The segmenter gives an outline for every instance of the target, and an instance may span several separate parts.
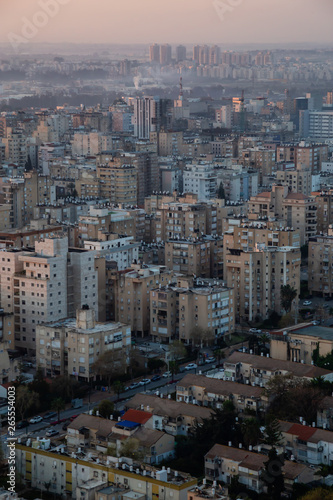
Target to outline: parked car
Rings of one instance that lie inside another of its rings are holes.
[[[172,375],[171,371],[167,371],[163,374],[163,378],[167,378],[172,376]]]
[[[151,382],[155,382],[156,381],[161,380],[162,377],[159,375],[155,375],[151,378]]]
[[[138,388],[141,384],[138,382],[134,382],[136,383],[132,383],[129,387],[130,390]]]
[[[57,416],[57,413],[52,411],[48,411],[48,412],[44,414],[43,418],[44,420],[48,420]]]
[[[255,333],[259,334],[262,333],[260,329],[252,328],[248,331],[251,333]]]
[[[320,322],[316,320],[317,321],[312,321],[312,325],[316,326],[320,325]]]
[[[77,413],[76,415],[72,415],[70,418],[70,420],[71,422],[76,419],[79,415]]]
[[[304,302],[303,300],[303,306],[310,306],[312,303],[313,302],[309,300],[305,300]]]
[[[211,356],[211,357],[206,358],[205,363],[212,363],[216,361],[216,358]]]
[[[16,427],[17,429],[21,429],[27,427],[28,427],[29,423],[27,420],[23,420],[17,424]]]
[[[142,379],[139,383],[139,385],[144,386],[150,383],[151,381],[150,379],[146,378],[147,379]]]
[[[34,416],[36,417],[32,417],[29,422],[30,424],[34,424],[37,423],[42,422],[43,418],[40,416]]]
[[[59,434],[59,431],[55,429],[50,429],[46,432],[46,436],[48,437],[52,437]]]
[[[190,370],[195,369],[197,368],[197,364],[193,363],[188,364],[186,367],[185,365],[185,370]]]

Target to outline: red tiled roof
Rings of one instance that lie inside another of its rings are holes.
[[[308,197],[301,193],[289,193],[286,197],[285,199],[288,200],[306,200]]]
[[[153,415],[152,413],[140,410],[129,409],[126,412],[122,417],[122,420],[127,420],[131,422],[133,422],[144,425]]]
[[[307,426],[295,423],[291,426],[287,432],[289,434],[296,435],[300,439],[303,441],[308,441],[312,435],[316,432],[316,430],[318,429]]]

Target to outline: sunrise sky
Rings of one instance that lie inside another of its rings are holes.
[[[26,18],[31,21],[41,8],[41,3],[57,3],[58,13],[48,18],[47,22],[33,37],[34,42],[139,43],[161,42],[180,43],[261,43],[308,42],[333,43],[332,21],[333,15],[333,0],[146,0],[0,0],[0,42],[7,42],[9,33],[20,35]],[[220,16],[218,12],[215,3],[220,9]],[[221,12],[226,5],[225,13]]]

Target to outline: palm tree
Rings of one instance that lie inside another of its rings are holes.
[[[219,367],[221,360],[225,358],[225,354],[223,350],[221,349],[216,349],[218,350],[214,351],[214,355],[217,361],[217,364]]]
[[[60,420],[60,412],[65,409],[65,403],[63,399],[59,397],[55,399],[54,399],[51,404],[51,408],[55,411],[57,411],[58,419],[59,422]]]

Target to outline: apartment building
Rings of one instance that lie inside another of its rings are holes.
[[[192,432],[196,425],[211,417],[213,412],[211,409],[176,401],[170,398],[165,398],[153,395],[138,393],[125,403],[125,410],[139,410],[147,415],[145,426],[149,428],[158,429],[174,436],[181,435],[185,436]]]
[[[114,234],[128,236],[140,241],[139,237],[143,235],[144,217],[142,213],[138,210],[127,210],[112,208],[112,206],[109,207],[103,206],[90,207],[89,215],[80,216],[78,224],[79,232],[82,241],[89,240],[106,240],[109,234]]]
[[[308,272],[309,274],[308,285],[310,293],[319,293],[327,297],[332,297],[333,289],[333,284],[332,280],[333,276],[332,272],[333,254],[333,230],[330,226],[328,230],[328,235],[322,235],[314,236],[309,239],[308,260]]]
[[[213,199],[216,197],[217,183],[217,176],[213,168],[210,164],[201,162],[196,164],[187,165],[183,172],[183,188],[185,193],[193,193],[197,195],[199,201],[205,201]]]
[[[248,205],[249,210],[249,214],[255,214],[261,217],[275,217],[283,221],[285,226],[298,230],[300,233],[300,240],[301,246],[307,243],[308,239],[316,234],[317,214],[317,205],[314,197],[305,195],[301,193],[288,193],[288,186],[282,186],[274,185],[271,192],[263,192],[256,196],[251,198]]]
[[[328,146],[325,144],[310,144],[303,141],[298,144],[282,144],[277,146],[276,157],[276,162],[290,162],[294,163],[296,168],[303,165],[309,168],[313,174],[321,171],[321,163],[328,160]],[[302,134],[302,124],[300,128]]]
[[[231,484],[233,478],[238,478],[239,483],[248,489],[254,491],[259,494],[267,492],[267,486],[263,478],[263,474],[265,470],[265,465],[267,461],[267,455],[256,453],[240,448],[233,448],[230,442],[230,446],[215,444],[205,456],[205,476],[207,480],[222,481],[227,484]],[[285,460],[283,464],[281,464],[285,488],[291,492],[295,483],[307,483],[314,478],[310,470],[305,465]]]
[[[107,235],[108,239],[104,241],[98,241],[90,240],[84,241],[84,248],[88,250],[92,250],[103,256],[106,261],[112,261],[116,262],[118,270],[122,271],[129,268],[134,262],[138,262],[139,256],[139,250],[140,244],[134,241],[133,237],[119,237],[119,235]]]
[[[119,373],[126,373],[131,345],[131,332],[129,326],[119,323],[96,323],[94,309],[77,309],[75,318],[68,318],[48,323],[37,325],[36,330],[36,364],[42,369],[45,376],[50,377],[64,375],[73,376],[82,381],[88,382],[97,378],[91,366],[106,352],[113,351],[115,355],[114,360]]]
[[[94,454],[90,457],[81,455],[79,451],[70,456],[59,451],[43,450],[44,442],[34,440],[16,445],[16,459],[17,469],[20,473],[23,480],[29,483],[34,488],[49,491],[46,487],[50,481],[52,492],[60,495],[66,493],[69,498],[76,499],[82,498],[81,489],[87,495],[87,486],[94,480],[92,494],[95,495],[95,491],[101,490],[110,484],[116,483],[128,488],[132,493],[131,499],[146,496],[147,500],[152,500],[159,495],[167,500],[187,500],[187,491],[197,484],[197,480],[188,475],[174,471],[160,473],[159,469],[146,465],[142,470],[140,466],[122,468],[119,458],[113,462],[106,458],[100,457]]]
[[[232,168],[220,170],[217,173],[217,187],[219,187],[221,182],[224,189],[226,201],[238,202],[241,200],[248,200],[249,198],[258,194],[259,175],[257,171],[243,168],[244,167],[236,168],[236,166]]]
[[[212,378],[202,375],[188,374],[177,383],[176,392],[176,400],[182,402],[201,405],[219,409],[223,408],[224,401],[232,401],[237,412],[243,412],[249,409],[256,411],[264,411],[268,405],[268,400],[267,396],[262,388],[244,384],[240,384],[230,381]]]
[[[320,326],[316,326],[311,323],[305,323],[286,328],[282,331],[275,331],[270,334],[270,354],[273,358],[301,363],[310,364],[313,362],[313,353],[319,348],[319,356],[325,356],[331,353],[333,349],[333,340],[331,336],[332,332],[329,327]]]
[[[194,339],[193,332],[197,329],[210,333],[209,338],[215,338],[230,335],[234,330],[235,323],[233,290],[225,287],[220,283],[213,280],[198,280],[194,283],[193,278],[185,278],[179,277],[176,283],[171,283],[151,290],[150,295],[151,304],[150,315],[150,333],[156,341],[169,342],[173,339],[178,339],[186,344],[207,342],[206,338]]]
[[[305,166],[304,164],[300,164],[297,169],[293,168],[280,168],[280,164],[277,168],[276,177],[277,183],[288,186],[290,192],[296,193],[300,193],[306,196],[310,196],[312,191],[312,173],[310,167]]]
[[[97,165],[97,177],[103,181],[101,188],[101,195],[114,204],[122,204],[137,205],[137,173],[136,168],[132,165],[125,163],[122,158],[118,159],[116,158],[109,162],[108,165]]]
[[[311,365],[290,361],[274,359],[269,357],[253,355],[236,351],[229,356],[224,362],[225,374],[225,379],[247,384],[265,387],[271,378],[277,375],[292,375],[297,378],[308,380],[319,377],[331,376],[331,371]]]
[[[259,182],[262,183],[263,177],[271,175],[273,171],[275,166],[276,156],[275,150],[266,149],[259,147],[252,148],[242,149],[241,154],[242,160],[242,164],[247,167],[258,171],[259,175]]]
[[[171,282],[173,275],[173,271],[169,271],[165,266],[157,266],[138,264],[132,264],[131,269],[113,274],[112,281],[112,291],[110,291],[113,297],[114,317],[117,322],[119,321],[130,325],[132,333],[136,335],[143,336],[150,332],[150,311],[151,307],[150,298],[150,291],[161,285],[162,286]]]
[[[321,464],[331,465],[333,449],[333,437],[331,431],[316,428],[314,423],[308,423],[302,420],[302,423],[295,423],[283,421],[280,421],[280,430],[282,434],[282,443],[286,452],[293,455],[297,461],[319,466]]]
[[[98,273],[95,269],[95,252],[78,249],[68,249],[68,237],[54,237],[35,242],[35,249],[30,251],[17,251],[12,249],[1,252],[0,259],[4,270],[1,274],[1,306],[7,312],[14,313],[15,346],[34,352],[36,345],[36,325],[65,318],[75,313],[76,308],[86,304],[95,309],[96,315],[98,317]]]
[[[300,274],[301,256],[299,248],[287,247],[266,247],[257,245],[254,251],[245,251],[237,249],[229,249],[226,255],[226,260],[224,268],[224,275],[228,287],[234,289],[234,302],[236,322],[247,321],[254,321],[258,318],[266,319],[272,310],[283,314],[281,303],[281,285],[289,285],[297,290],[297,297],[300,292]]]
[[[306,196],[300,193],[289,193],[283,201],[283,217],[288,227],[292,227],[300,232],[301,246],[307,243],[310,237],[315,235],[317,231],[317,206],[314,198]]]
[[[23,130],[9,127],[6,130],[6,137],[2,137],[2,143],[5,144],[5,160],[9,163],[13,163],[17,165],[23,169],[27,160],[27,140]]]
[[[158,135],[158,152],[159,156],[178,156],[183,140],[183,131],[160,131]]]
[[[314,198],[315,196],[315,201],[317,208],[317,233],[319,234],[323,233],[327,234],[330,226],[333,222],[333,193],[332,189],[327,191],[324,191],[313,193]]]

